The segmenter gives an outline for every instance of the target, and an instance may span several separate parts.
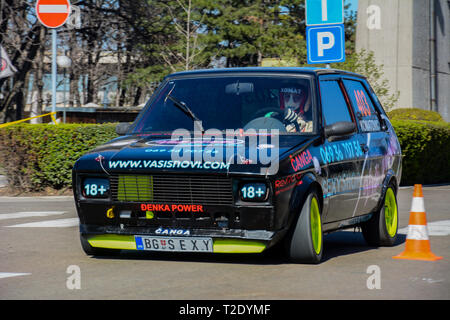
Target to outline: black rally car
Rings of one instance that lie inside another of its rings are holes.
[[[364,237],[370,245],[393,245],[397,235],[398,218],[396,196],[401,176],[401,150],[395,132],[373,90],[363,76],[338,70],[307,68],[233,68],[181,72],[167,76],[132,125],[121,122],[116,130],[121,136],[82,156],[73,167],[73,189],[80,222],[80,236],[83,249],[88,255],[109,255],[122,249],[179,252],[258,253],[279,244],[294,262],[319,263],[323,253],[323,234],[348,227],[361,226]]]

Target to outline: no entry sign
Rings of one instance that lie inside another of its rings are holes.
[[[49,28],[57,28],[61,26],[65,23],[69,16],[70,12],[70,4],[69,0],[38,0],[36,4],[36,13],[39,20],[43,25]]]

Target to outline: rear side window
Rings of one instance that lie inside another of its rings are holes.
[[[337,122],[344,121],[353,122],[345,99],[343,93],[337,80],[320,80],[320,93],[322,106],[322,110],[323,116],[325,120],[325,125],[330,125]]]
[[[373,104],[368,93],[366,89],[360,81],[344,79],[343,82],[357,119],[358,124],[360,128],[363,132],[378,131],[380,130],[380,124],[379,119]]]

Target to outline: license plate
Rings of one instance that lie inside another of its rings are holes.
[[[213,252],[213,243],[212,238],[186,237],[162,237],[140,236],[135,236],[136,246],[137,250],[162,251],[179,252]]]

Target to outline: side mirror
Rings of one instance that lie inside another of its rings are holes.
[[[129,123],[127,123],[123,122],[125,123],[120,123],[117,125],[115,130],[118,135],[126,135],[126,134],[129,130],[131,126],[131,124]]]
[[[325,134],[326,138],[334,136],[343,136],[351,134],[355,132],[356,130],[356,125],[352,122],[343,121],[341,122],[337,122],[333,124],[329,125],[325,127]]]

